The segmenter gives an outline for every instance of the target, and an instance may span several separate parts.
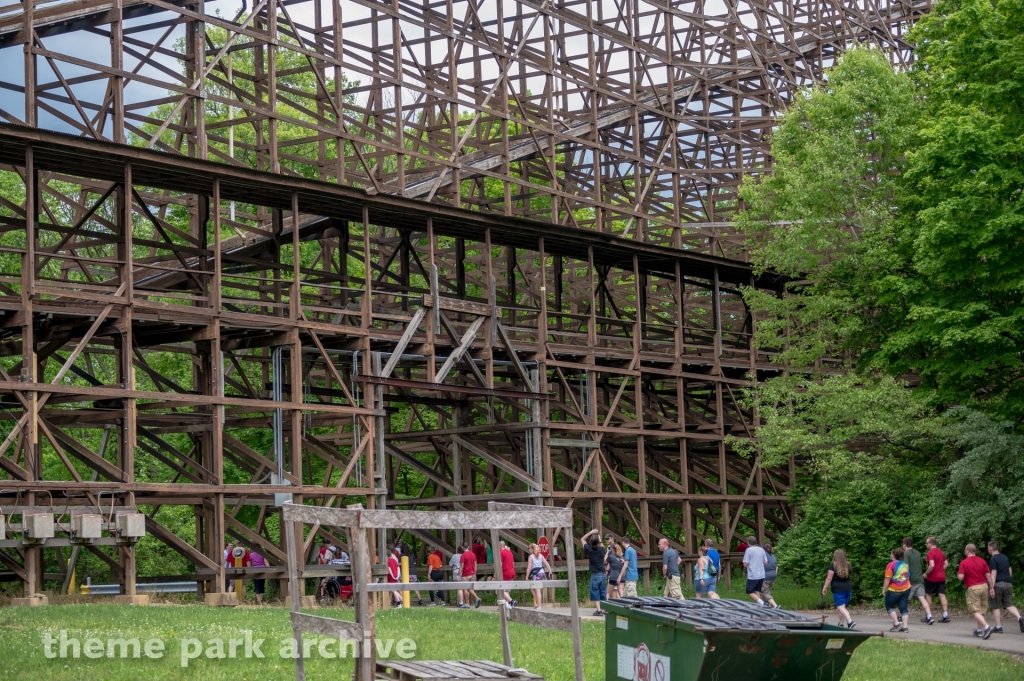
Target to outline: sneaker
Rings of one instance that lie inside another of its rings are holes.
[[[431,601],[428,605],[427,603],[427,607],[435,607],[436,605],[437,604],[433,601]]]
[[[604,613],[600,610],[596,610],[593,615],[593,616],[598,617],[602,616]]]
[[[479,608],[481,606],[482,602],[482,598],[477,597],[475,604],[475,608]]]
[[[901,626],[900,624],[896,624],[891,627],[889,631],[890,633],[897,632],[901,630]]]
[[[973,631],[973,635],[976,637],[980,637],[981,636],[983,632],[981,630],[977,630],[977,629]]]
[[[518,600],[514,599],[510,602],[510,607],[514,607],[513,608],[517,606],[517,601]],[[1024,630],[1024,625],[1022,625],[1022,630]]]
[[[472,607],[467,604],[462,604],[457,607],[460,609],[469,609]]]
[[[950,617],[948,615],[944,615],[939,622],[944,623],[950,623],[951,621]],[[1021,629],[1024,630],[1024,628]]]
[[[1003,634],[1004,632],[1003,627],[999,626],[1000,627],[994,627],[992,633],[997,634]]]
[[[1018,621],[1019,627],[1021,632],[1024,633],[1024,617],[1018,619]]]
[[[781,609],[781,605],[777,604],[776,604],[773,609]]]
[[[909,628],[905,626],[902,626],[899,630],[900,633],[907,633],[909,632]]]
[[[417,601],[417,605],[419,606],[423,606],[423,601],[422,599],[418,599]]]
[[[992,627],[990,626],[986,626],[982,633],[981,637],[983,640],[987,640],[991,636],[992,632]]]
[[[538,606],[537,606],[535,607],[534,608],[535,611],[539,611],[542,609]]]
[[[855,626],[855,622],[852,620],[851,620],[846,625],[848,629],[853,629]]]
[[[934,623],[932,616],[928,615],[930,616],[923,617],[919,620],[923,623],[930,624]]]

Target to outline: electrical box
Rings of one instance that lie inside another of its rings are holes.
[[[54,517],[52,513],[38,513],[40,514],[23,515],[25,531],[25,537],[34,540],[42,540],[54,537]]]
[[[72,526],[73,538],[77,540],[98,539],[102,536],[103,519],[102,515],[96,514],[81,514],[72,517]]]
[[[117,516],[117,527],[120,539],[136,539],[145,536],[145,519],[143,514],[139,513],[122,513]]]

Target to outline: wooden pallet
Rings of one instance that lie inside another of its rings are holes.
[[[490,661],[385,661],[378,660],[376,666],[376,678],[380,680],[393,681],[477,681],[481,679],[509,679],[543,681],[543,677],[532,674],[524,669],[514,668]]]

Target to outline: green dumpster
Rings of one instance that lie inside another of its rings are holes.
[[[601,605],[606,615],[606,681],[838,681],[842,676],[854,650],[869,637],[878,635],[826,624],[819,620],[788,611],[772,609],[746,601],[705,599],[681,601],[667,598],[630,598],[611,599]]]

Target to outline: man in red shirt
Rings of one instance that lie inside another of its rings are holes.
[[[975,544],[967,544],[965,548],[966,557],[960,564],[957,575],[958,579],[964,582],[966,589],[966,599],[969,613],[973,615],[980,628],[973,633],[985,640],[991,636],[992,628],[987,622],[985,615],[988,608],[989,589],[993,586],[987,562],[976,555],[977,550]]]
[[[482,538],[477,537],[471,547],[475,558],[478,565],[483,565],[487,564],[487,547],[485,542]]]
[[[462,547],[462,554],[460,558],[461,573],[461,580],[465,582],[472,582],[476,581],[476,570],[477,560],[475,555],[467,542],[463,542]],[[458,607],[466,609],[470,608],[468,601],[471,596],[475,601],[475,607],[479,608],[482,602],[482,600],[473,589],[467,589],[462,591],[463,597],[463,603]]]
[[[503,540],[498,543],[500,548],[499,555],[499,560],[501,568],[501,577],[502,581],[514,581],[516,576],[514,562],[514,556]],[[517,602],[508,591],[502,591],[498,596],[503,597],[508,607],[515,607]]]
[[[395,546],[388,546],[388,557],[387,562],[388,570],[387,583],[392,584],[399,582],[401,574],[400,570],[399,553]],[[401,592],[395,591],[391,593],[393,603],[393,607],[401,608],[403,604],[402,596]]]
[[[946,569],[949,564],[943,551],[937,547],[936,537],[932,536],[926,539],[926,563],[923,572],[926,596],[930,610],[934,610],[933,596],[938,594],[942,607],[942,616],[940,623],[950,623],[948,601],[945,593]]]

